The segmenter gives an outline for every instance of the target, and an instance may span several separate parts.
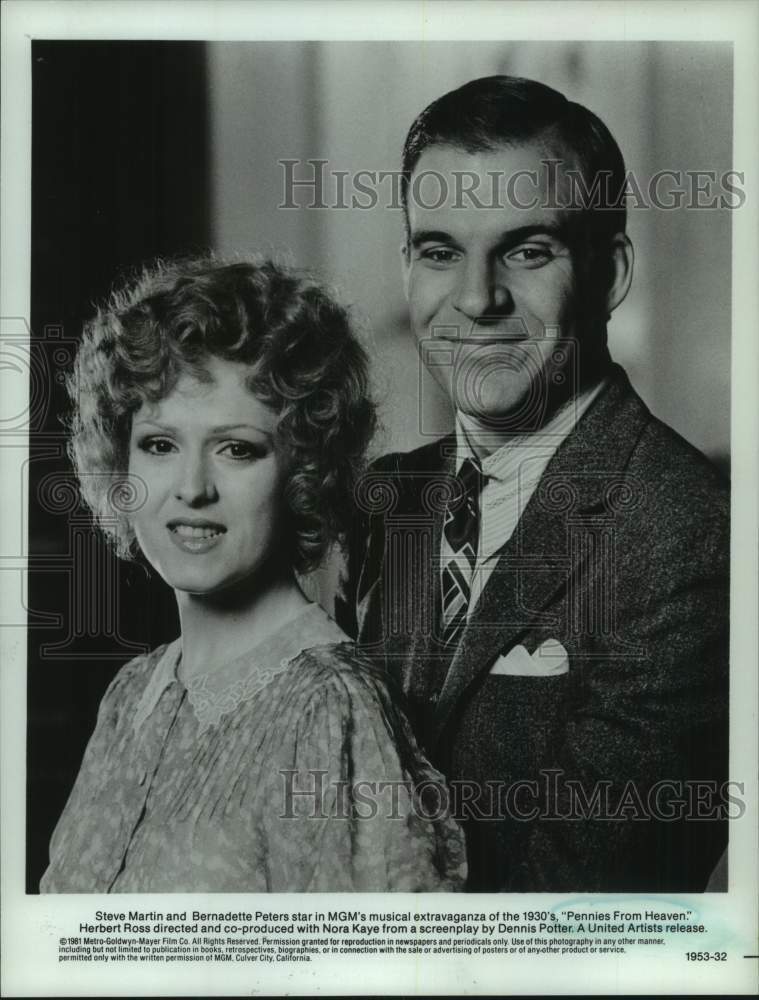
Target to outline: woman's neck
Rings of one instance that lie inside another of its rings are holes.
[[[243,654],[292,619],[310,603],[291,574],[259,587],[249,581],[218,595],[195,595],[184,592],[176,592],[181,629],[182,655],[179,674],[185,679],[197,674],[211,671]]]

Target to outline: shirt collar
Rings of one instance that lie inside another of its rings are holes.
[[[242,701],[258,690],[305,650],[312,647],[350,641],[346,635],[318,604],[311,604],[245,653],[205,673],[195,675],[184,684],[190,702],[202,728],[217,722],[221,715],[232,710]],[[138,706],[134,722],[135,730],[139,728],[153,711],[164,691],[174,682],[183,683],[178,677],[177,670],[181,657],[182,641],[178,638],[166,647],[156,665]]]

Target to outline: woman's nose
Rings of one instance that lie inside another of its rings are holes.
[[[181,466],[177,480],[175,490],[176,497],[190,506],[198,506],[219,499],[210,464],[202,455],[193,456],[187,456]]]
[[[474,321],[501,315],[512,308],[512,298],[504,275],[499,273],[497,265],[486,260],[478,260],[470,258],[462,270],[460,283],[454,295],[453,304],[455,309]]]

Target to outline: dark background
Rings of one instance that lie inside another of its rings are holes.
[[[208,136],[204,48],[201,43],[69,42],[41,41],[32,44],[33,74],[31,348],[43,377],[35,390],[48,396],[48,404],[35,422],[30,442],[29,485],[29,575],[27,795],[27,892],[35,892],[47,862],[48,840],[71,788],[103,692],[121,664],[142,650],[177,635],[173,594],[140,566],[117,561],[76,502],[60,417],[68,406],[62,379],[84,319],[93,313],[92,303],[107,295],[117,276],[158,255],[205,249],[209,243]]]

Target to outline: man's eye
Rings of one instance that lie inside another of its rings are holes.
[[[451,263],[457,260],[459,256],[457,252],[449,248],[441,247],[433,247],[421,251],[420,256],[424,261],[435,264],[446,264]]]
[[[244,441],[232,441],[223,445],[219,452],[237,461],[251,461],[265,457],[266,453],[266,449],[259,445]]]
[[[174,442],[167,438],[155,437],[149,437],[139,441],[139,448],[146,453],[156,455],[163,455],[171,453],[175,448]]]
[[[539,266],[548,262],[553,259],[553,254],[549,247],[533,245],[531,246],[521,246],[514,249],[505,255],[505,261],[534,266]]]

